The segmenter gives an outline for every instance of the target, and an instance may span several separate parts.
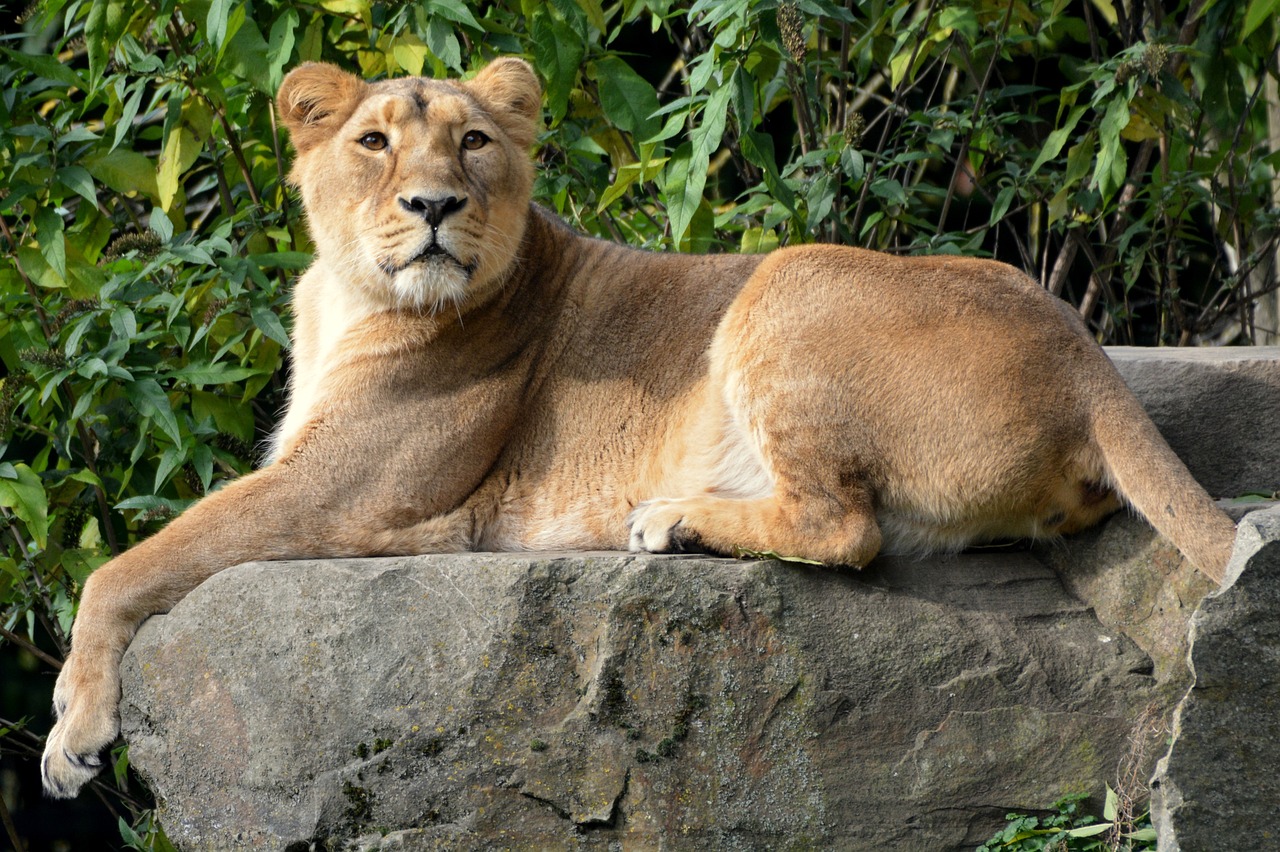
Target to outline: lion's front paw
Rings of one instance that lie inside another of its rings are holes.
[[[102,766],[101,752],[112,743],[118,732],[119,685],[115,670],[94,672],[91,664],[82,665],[79,655],[73,653],[68,659],[55,687],[54,708],[58,721],[47,737],[40,769],[46,794],[55,798],[73,798],[95,776]]]
[[[629,549],[633,552],[673,553],[704,552],[705,547],[697,531],[687,522],[686,509],[690,501],[677,499],[655,499],[641,503],[628,515],[627,522],[630,528]]]

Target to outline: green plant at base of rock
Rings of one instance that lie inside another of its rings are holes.
[[[176,852],[176,849],[168,839],[156,818],[154,812],[148,811],[139,821],[132,826],[122,817],[118,819],[118,830],[126,848],[143,852]]]
[[[1015,814],[1007,814],[1008,824],[976,850],[976,852],[1041,852],[1137,852],[1156,849],[1156,834],[1146,813],[1129,824],[1119,817],[1119,796],[1108,786],[1102,821],[1080,811],[1080,805],[1089,795],[1084,793],[1070,795],[1055,803],[1056,814],[1045,817]]]

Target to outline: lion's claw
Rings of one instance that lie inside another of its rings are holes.
[[[58,748],[54,751],[47,750],[41,762],[41,773],[45,794],[53,798],[68,799],[73,798],[96,776],[102,765],[102,760],[97,754],[77,755],[64,748]]]

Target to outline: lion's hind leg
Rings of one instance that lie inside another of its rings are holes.
[[[863,506],[821,500],[811,493],[750,499],[711,496],[653,500],[640,504],[628,519],[631,529],[630,547],[633,551],[668,552],[707,552],[729,556],[745,553],[775,553],[782,556],[810,559],[829,564],[863,566],[878,553],[882,537],[868,500]]]
[[[787,393],[770,390],[755,395],[740,371],[713,370],[709,396],[694,443],[704,448],[691,465],[700,471],[687,479],[700,485],[694,493],[663,495],[640,503],[628,517],[631,551],[670,552],[708,552],[731,556],[745,551],[811,559],[825,563],[862,567],[876,555],[882,542],[867,473],[845,457],[843,465],[831,447],[812,447],[816,433],[796,428],[797,418],[763,416],[776,407],[789,408],[791,415],[807,416],[796,411]],[[819,411],[806,413],[829,423]]]

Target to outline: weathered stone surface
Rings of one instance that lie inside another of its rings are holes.
[[[1008,811],[1042,808],[1070,791],[1097,791],[1112,778],[1134,721],[1156,693],[1148,657],[1125,637],[1107,629],[1030,554],[1013,552],[916,562],[885,560],[860,574],[786,564],[626,555],[474,555],[246,565],[217,575],[167,615],[146,623],[125,658],[122,717],[133,760],[160,798],[165,829],[182,849],[305,848],[307,843],[365,849],[602,848],[620,840],[637,848],[726,849],[807,848],[944,850],[970,848],[990,835]]]
[[[1188,629],[1194,610],[1214,586],[1141,518],[1121,511],[1097,527],[1080,534],[1036,545],[1036,556],[1058,572],[1068,592],[1092,608],[1103,625],[1132,639],[1152,659],[1152,668],[1169,707],[1182,697],[1191,680],[1186,661],[1189,646]],[[1272,502],[1220,502],[1223,507],[1237,522],[1250,511],[1277,505]]]
[[[1253,491],[1280,492],[1280,389],[1280,347],[1175,348],[1107,347],[1107,353],[1172,448],[1176,451],[1202,485],[1215,497],[1234,497]]]
[[[1229,587],[1208,597],[1192,618],[1190,660],[1194,682],[1174,714],[1174,739],[1152,782],[1152,811],[1162,852],[1271,849],[1280,847],[1276,816],[1280,809],[1280,683],[1280,506],[1248,515],[1241,524],[1235,556],[1228,570]]]

